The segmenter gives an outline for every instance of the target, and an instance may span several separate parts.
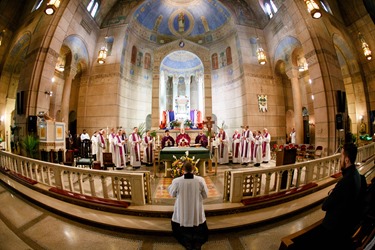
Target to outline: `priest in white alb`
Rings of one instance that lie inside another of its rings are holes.
[[[241,163],[241,134],[237,131],[239,130],[235,130],[235,131],[232,137],[232,162],[235,163]]]
[[[201,247],[208,239],[208,230],[203,203],[203,200],[208,197],[208,189],[203,177],[197,176],[193,174],[193,167],[190,161],[185,161],[183,166],[184,174],[183,176],[173,179],[172,184],[168,187],[168,191],[171,196],[176,198],[174,206],[174,210],[171,223],[172,225],[173,236],[187,249],[201,249]]]
[[[254,140],[252,131],[249,130],[249,126],[245,126],[245,127],[242,134],[241,152],[241,156],[242,160],[240,161],[244,164],[247,164],[251,162],[252,162],[252,155],[253,153],[251,145],[253,140]]]
[[[140,168],[141,166],[141,142],[142,142],[141,138],[138,133],[138,128],[136,127],[134,127],[133,132],[129,137],[130,149],[130,164],[133,168]]]
[[[148,130],[142,141],[143,149],[144,147],[144,152],[143,156],[144,156],[143,162],[145,162],[147,166],[148,165],[152,165],[153,163],[153,161],[154,139],[151,135],[149,130]]]
[[[218,147],[218,160],[219,164],[225,164],[229,163],[228,146],[229,139],[225,132],[223,128],[220,128],[220,130],[218,134],[217,133]]]
[[[123,140],[122,139],[122,130],[120,129],[113,139],[112,142],[114,146],[113,152],[114,156],[114,163],[116,167],[117,170],[125,169],[123,168],[126,167],[126,154],[124,148],[125,141]]]
[[[270,146],[271,136],[266,128],[264,128],[262,136],[263,137],[262,146],[262,153],[263,163],[268,163],[270,161],[271,157],[271,148]]]

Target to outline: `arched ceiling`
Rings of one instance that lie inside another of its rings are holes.
[[[176,40],[182,38],[201,43],[210,42],[221,38],[223,33],[226,33],[232,29],[231,25],[236,24],[249,26],[259,28],[263,28],[269,21],[267,16],[261,7],[258,0],[151,0],[102,0],[102,4],[99,10],[100,13],[95,18],[102,28],[109,27],[114,25],[129,24],[137,31],[137,34],[145,34],[145,37],[154,37],[149,40],[156,42]]]
[[[190,52],[182,50],[178,51],[173,52],[165,57],[161,63],[161,70],[163,71],[167,71],[171,74],[189,73],[203,70],[203,65],[201,61],[198,56]]]

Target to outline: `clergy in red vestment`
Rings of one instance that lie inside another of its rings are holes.
[[[162,148],[167,147],[173,147],[175,145],[175,141],[173,137],[169,135],[169,130],[166,130],[165,132],[165,136],[163,137],[161,142]]]
[[[235,130],[235,132],[232,137],[232,162],[235,163],[241,163],[241,134],[237,131],[239,130]]]
[[[151,132],[148,130],[142,141],[142,143],[144,150],[144,156],[143,154],[144,159],[143,160],[146,164],[147,165],[151,165],[153,164],[154,156],[153,158],[154,143],[154,139],[151,135]]]
[[[204,134],[202,130],[201,130],[195,139],[195,143],[197,144],[201,144],[201,146],[206,148],[208,145],[208,139],[206,135]]]
[[[181,128],[180,133],[177,137],[176,140],[177,145],[181,147],[187,147],[191,144],[190,143],[191,140],[189,135],[185,133],[185,129],[183,128]]]

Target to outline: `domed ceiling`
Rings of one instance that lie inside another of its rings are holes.
[[[203,0],[178,1],[166,0],[155,0],[153,1],[147,1],[138,8],[134,14],[134,16],[139,23],[147,29],[156,31],[159,35],[176,36],[195,36],[203,34],[210,31],[218,29],[228,22],[231,16],[229,12],[220,2],[212,0],[211,1]]]
[[[212,0],[147,0],[143,1],[137,0],[118,0],[115,3],[110,0],[105,1],[114,5],[109,10],[108,6],[102,6],[103,10],[107,10],[106,16],[101,24],[102,28],[114,25],[119,25],[129,23],[130,27],[139,35],[150,41],[160,43],[167,43],[174,40],[184,38],[199,43],[208,43],[222,38],[233,30],[232,24],[239,23],[237,24],[257,27],[264,26],[268,19],[259,4],[258,0],[228,0],[224,1]],[[254,3],[251,6],[248,2]]]
[[[186,51],[175,51],[165,57],[161,64],[161,71],[165,70],[171,73],[192,72],[199,71],[203,70],[203,65],[200,59],[194,54],[190,52]]]

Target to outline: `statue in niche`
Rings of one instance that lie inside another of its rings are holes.
[[[179,12],[178,19],[178,31],[180,32],[184,32],[185,30],[185,16],[183,12],[181,12],[180,14]]]
[[[218,69],[218,57],[217,53],[214,53],[212,56],[212,69],[214,70]]]
[[[181,77],[179,78],[178,87],[178,95],[181,96],[185,96],[186,94],[186,85],[183,77]]]

